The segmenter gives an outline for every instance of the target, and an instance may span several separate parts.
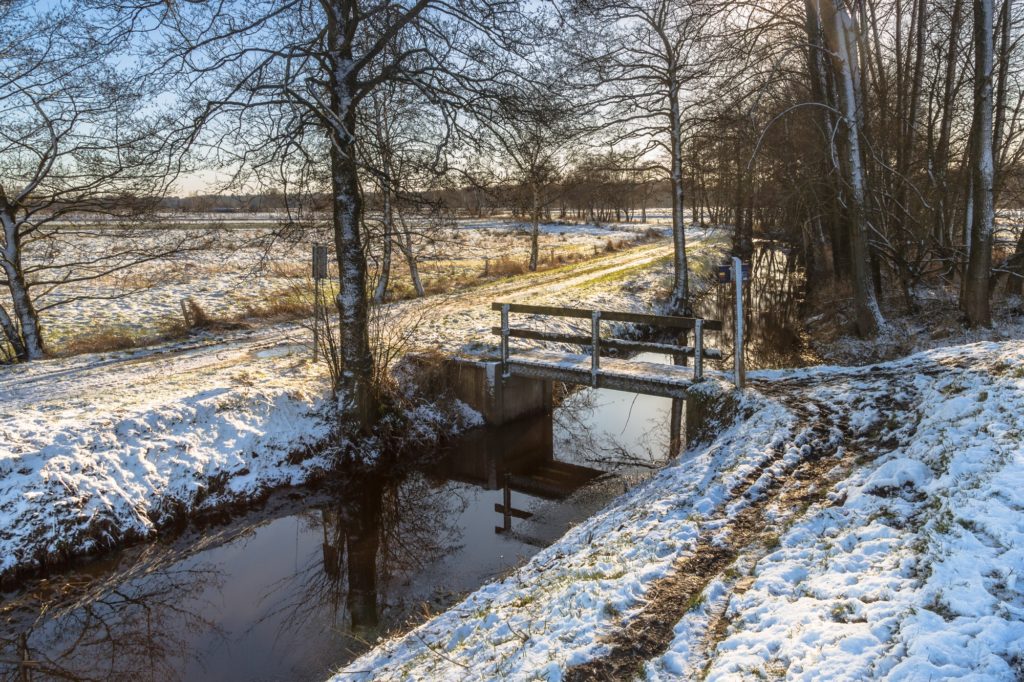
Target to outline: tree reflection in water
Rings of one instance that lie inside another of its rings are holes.
[[[747,370],[805,366],[813,362],[813,358],[803,338],[801,308],[805,298],[805,280],[794,254],[765,242],[758,242],[751,260],[751,280],[744,288],[744,301],[745,359]],[[713,285],[709,292],[697,302],[697,310],[707,318],[720,319],[725,323],[720,346],[725,355],[722,361],[713,364],[716,368],[731,372],[734,343],[734,302],[732,285]]]
[[[4,628],[0,641],[0,680],[62,679],[67,680],[173,680],[194,634],[201,631],[205,637],[221,637],[214,623],[203,615],[198,596],[219,585],[222,575],[214,568],[186,561],[192,553],[151,544],[126,568],[99,575],[84,575],[41,582],[15,599],[0,605]]]
[[[317,617],[327,611],[330,626],[341,634],[352,655],[364,649],[380,635],[406,624],[416,613],[416,604],[409,603],[395,588],[411,575],[459,548],[460,531],[455,522],[469,503],[454,490],[433,483],[420,471],[395,464],[356,476],[352,483],[340,485],[335,495],[336,502],[305,514],[308,523],[321,527],[323,539],[321,553],[309,555],[304,566],[293,575],[270,586],[260,601],[265,611],[253,627],[274,623],[278,639],[301,639],[304,628],[323,619]]]
[[[469,502],[449,486],[441,486],[415,467],[392,464],[342,477],[348,481],[312,508],[296,514],[305,529],[296,531],[296,557],[301,536],[306,552],[297,567],[282,578],[259,563],[263,549],[247,548],[247,543],[278,521],[262,520],[217,532],[180,550],[155,543],[122,554],[116,560],[93,564],[88,571],[41,581],[0,605],[4,626],[0,641],[0,680],[181,680],[231,666],[231,657],[263,645],[261,628],[270,628],[275,646],[271,656],[282,668],[312,675],[326,672],[344,656],[337,643],[357,654],[385,631],[403,625],[421,606],[403,596],[401,588],[416,572],[457,549],[460,536],[457,520]],[[225,631],[222,625],[250,615],[231,601],[241,592],[258,605],[258,617],[247,619],[239,630]],[[269,552],[287,553],[286,537],[271,531]],[[253,558],[252,572],[239,575],[237,566]],[[312,631],[326,623],[335,636]],[[318,653],[308,648],[311,641],[329,651]],[[255,594],[245,593],[255,579]]]

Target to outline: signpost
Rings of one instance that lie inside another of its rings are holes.
[[[735,312],[735,340],[734,361],[735,381],[736,387],[742,389],[745,384],[744,349],[744,326],[743,303],[743,283],[749,281],[749,269],[745,268],[739,257],[732,257],[732,269],[734,273],[740,273],[740,277],[734,277],[734,288],[736,305]]]
[[[312,250],[312,274],[314,282],[314,313],[313,336],[313,361],[316,362],[318,358],[321,296],[322,281],[328,278],[328,250],[326,245],[314,244]]]

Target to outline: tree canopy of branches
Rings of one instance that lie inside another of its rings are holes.
[[[76,5],[37,9],[33,3],[15,2],[0,4],[0,108],[3,112],[0,142],[0,283],[9,295],[0,298],[0,328],[6,343],[0,347],[21,361],[43,358],[46,346],[39,313],[86,297],[122,296],[76,285],[111,279],[143,263],[173,257],[197,245],[193,235],[144,229],[146,221],[177,174],[185,139],[174,132],[182,129],[168,111],[158,116],[144,106],[158,85],[123,58],[131,32],[126,26]],[[82,237],[99,237],[104,247],[83,253]]]
[[[369,431],[380,412],[373,384],[373,359],[368,336],[367,263],[362,234],[364,200],[360,178],[368,169],[360,167],[359,142],[368,134],[359,121],[360,106],[379,89],[389,83],[402,83],[414,89],[443,112],[467,103],[479,84],[487,80],[486,46],[498,41],[510,47],[503,35],[521,24],[521,4],[507,0],[418,0],[414,2],[341,0],[268,0],[175,6],[167,21],[176,28],[171,47],[181,54],[211,146],[233,155],[238,167],[260,168],[318,182],[331,198],[332,230],[341,286],[335,301],[339,316],[340,375],[336,389],[341,420],[355,431]],[[379,178],[388,176],[386,170],[374,169]]]

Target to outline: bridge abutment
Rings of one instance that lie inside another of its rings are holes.
[[[446,376],[455,396],[482,414],[488,425],[501,425],[523,417],[550,412],[552,408],[552,381],[527,377],[511,377],[502,379],[501,362],[489,361],[453,358],[447,361]]]

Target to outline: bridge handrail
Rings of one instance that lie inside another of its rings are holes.
[[[591,347],[591,384],[596,387],[600,373],[600,359],[602,347],[626,350],[655,350],[694,358],[694,382],[703,379],[703,358],[708,357],[721,357],[721,353],[704,347],[704,330],[718,331],[722,329],[722,322],[697,318],[575,308],[494,302],[491,310],[501,311],[501,327],[491,329],[501,335],[501,359],[504,377],[510,377],[509,355],[511,337],[577,344]],[[694,347],[626,341],[619,339],[602,339],[600,333],[600,323],[605,320],[679,329],[694,329]],[[511,313],[530,314],[591,320],[591,337],[586,337],[523,329],[512,329],[509,319]]]
[[[689,317],[637,313],[621,311],[611,311],[527,304],[517,304],[494,302],[491,310],[501,311],[506,304],[510,313],[532,314],[583,319],[591,319],[596,311],[602,320],[608,321],[625,322],[680,329],[694,329],[698,320],[702,320],[704,331],[721,331],[724,324],[720,321]]]
[[[680,354],[693,357],[696,350],[694,346],[682,346],[677,344],[637,341],[612,337],[601,337],[600,342],[601,349],[605,349],[629,352],[650,352],[670,354]],[[530,329],[510,327],[508,337],[584,346],[590,346],[593,340],[588,336],[548,332]],[[709,359],[722,359],[721,350],[704,347],[703,352],[703,357]],[[501,335],[503,330],[499,327],[492,327],[490,332],[496,335]]]

